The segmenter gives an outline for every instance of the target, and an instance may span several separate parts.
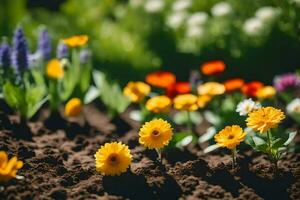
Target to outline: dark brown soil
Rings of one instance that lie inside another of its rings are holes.
[[[91,106],[86,106],[83,116],[79,119],[65,120],[57,114],[51,117],[47,117],[47,109],[40,113],[40,117],[36,117],[35,122],[30,122],[26,125],[19,122],[18,117],[0,114],[1,125],[0,138],[0,150],[5,150],[11,155],[17,155],[25,164],[18,174],[26,177],[21,180],[12,180],[6,183],[0,192],[0,199],[127,199],[206,199],[268,199],[273,200],[300,199],[300,153],[287,153],[279,163],[279,174],[275,176],[267,157],[250,150],[244,150],[239,153],[239,168],[234,172],[231,168],[231,158],[222,150],[204,156],[198,145],[191,145],[183,150],[176,149],[168,150],[164,155],[163,166],[156,161],[156,153],[146,149],[138,144],[138,137],[137,132],[139,124],[129,120],[126,113],[119,117],[111,120],[102,112]],[[95,172],[94,154],[102,144],[115,140],[119,140],[129,145],[133,155],[133,163],[127,173],[114,177],[105,177]]]

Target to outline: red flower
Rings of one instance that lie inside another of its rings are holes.
[[[186,94],[191,92],[191,87],[189,82],[176,82],[176,83],[167,88],[166,93],[166,95],[170,98],[172,98],[179,94]]]
[[[256,92],[259,91],[257,90],[261,88],[265,85],[261,82],[257,81],[254,81],[250,82],[244,85],[241,89],[243,93],[244,94],[250,97],[254,97],[256,96]]]
[[[212,75],[216,75],[222,73],[225,69],[226,67],[224,62],[219,60],[214,60],[216,61],[212,61],[204,63],[201,67],[201,71],[204,75],[208,75],[208,76]]]
[[[175,84],[176,80],[176,76],[173,73],[165,71],[156,71],[151,73],[146,76],[146,82],[151,85],[155,87],[162,88],[167,88]]]

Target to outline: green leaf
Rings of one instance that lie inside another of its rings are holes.
[[[211,145],[207,147],[203,150],[204,153],[208,153],[217,149],[221,147],[217,144],[213,144],[215,145]]]
[[[288,139],[285,141],[284,145],[286,146],[290,144],[295,137],[297,133],[295,130],[294,132],[290,132],[289,135]]]
[[[91,81],[91,66],[83,66],[81,69],[80,78],[79,80],[81,92],[83,94],[85,94],[88,89],[89,89]]]
[[[266,144],[266,141],[259,137],[255,136],[252,137],[252,138],[255,145],[255,146],[262,145]]]
[[[277,150],[278,148],[283,146],[285,142],[285,140],[281,138],[277,138],[276,140],[272,141],[272,149]]]
[[[3,87],[3,95],[5,100],[9,106],[16,110],[22,112],[20,113],[24,113],[25,112],[23,111],[27,109],[23,107],[27,105],[24,102],[24,94],[23,90],[22,90],[17,86],[16,86],[9,82],[6,82]]]
[[[207,130],[207,132],[200,136],[198,141],[199,143],[203,143],[213,138],[216,133],[216,131],[215,127],[209,127]]]
[[[178,133],[174,133],[174,134],[171,141],[170,140],[170,145],[169,143],[168,147],[173,147],[182,148],[187,145],[193,141],[195,141],[195,139],[191,133],[187,132],[176,132]]]
[[[97,88],[93,86],[91,86],[85,95],[84,100],[84,104],[88,104],[95,100],[95,99],[99,97],[99,92],[98,88]]]

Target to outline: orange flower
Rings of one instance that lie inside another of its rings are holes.
[[[64,70],[62,65],[60,61],[57,59],[53,59],[49,61],[47,65],[46,73],[49,78],[58,79],[59,79],[63,78],[64,74]]]
[[[85,45],[88,41],[88,39],[89,39],[87,35],[76,35],[65,39],[63,39],[63,43],[69,46],[70,47],[77,47]]]
[[[82,111],[82,103],[80,99],[78,98],[71,98],[73,99],[69,100],[65,106],[65,111],[64,109],[65,116],[70,117],[75,117],[79,115]]]
[[[226,92],[230,92],[241,89],[244,84],[244,80],[239,78],[233,78],[235,79],[230,79],[224,82],[223,85],[225,86]]]
[[[157,71],[152,73],[151,73],[146,76],[146,82],[151,85],[155,87],[162,88],[167,88],[173,85],[176,81],[176,77],[173,73],[165,71]]]
[[[243,93],[244,94],[250,97],[255,97],[258,90],[264,86],[262,82],[257,81],[254,81],[250,82],[244,85],[241,89]]]
[[[208,76],[212,75],[216,75],[222,73],[225,69],[226,67],[224,62],[219,60],[214,60],[216,61],[212,61],[204,63],[201,67],[201,70],[204,75],[208,75]]]
[[[179,94],[186,94],[191,92],[191,87],[189,82],[176,82],[175,84],[167,88],[166,93],[166,95],[170,98],[172,98]]]

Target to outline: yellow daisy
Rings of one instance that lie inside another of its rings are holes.
[[[274,87],[270,86],[266,86],[261,88],[256,92],[256,97],[260,99],[265,99],[274,97],[276,94],[276,89]]]
[[[64,74],[64,70],[63,67],[61,63],[58,59],[53,59],[49,61],[47,65],[46,72],[47,76],[50,78],[56,79],[60,79],[63,78]]]
[[[71,98],[73,99],[69,100],[65,106],[65,108],[64,112],[65,116],[69,117],[73,117],[77,116],[81,113],[82,109],[82,103],[80,99],[78,98]]]
[[[16,156],[15,156],[8,160],[8,156],[6,152],[4,151],[0,151],[0,182],[4,182],[16,177],[17,175],[17,171],[23,167],[23,162],[18,160]]]
[[[206,95],[200,95],[198,98],[197,103],[199,108],[203,108],[212,100],[212,96]]]
[[[265,133],[271,129],[277,127],[278,125],[285,117],[284,113],[279,109],[277,109],[273,107],[264,107],[250,113],[247,119],[246,118],[247,126],[250,128],[261,133]]]
[[[172,104],[171,99],[168,97],[163,95],[161,96],[157,96],[153,97],[146,102],[146,108],[150,111],[154,113],[165,113],[169,112]]]
[[[199,85],[197,89],[198,90],[198,94],[201,95],[205,95],[214,96],[224,94],[225,90],[226,90],[224,85],[220,83],[216,82],[206,82],[206,83]]]
[[[214,137],[215,140],[219,146],[228,148],[229,149],[233,149],[238,145],[245,139],[246,135],[246,134],[240,126],[236,125],[231,125],[233,126],[227,126],[217,134]]]
[[[198,103],[197,105],[198,97],[192,94],[181,94],[183,95],[178,95],[174,98],[173,103],[174,101],[174,107],[178,110],[194,111],[198,109]]]
[[[129,82],[126,86],[123,91],[123,94],[127,97],[133,102],[138,103],[142,101],[150,92],[151,90],[150,86],[143,82],[137,81],[139,82]]]
[[[153,120],[145,123],[140,130],[139,133],[140,138],[139,139],[139,143],[145,146],[150,149],[159,149],[163,147],[168,144],[171,139],[173,134],[173,130],[171,126],[168,122],[161,119],[155,119]]]
[[[130,165],[132,160],[132,156],[129,149],[127,145],[125,145],[120,142],[113,142],[111,143],[107,143],[99,149],[98,150],[94,155],[96,164],[96,168],[97,172],[101,173],[104,175],[109,175],[113,176],[115,175],[119,175],[124,172],[128,169]]]
[[[88,41],[88,39],[89,39],[87,35],[76,35],[65,39],[63,39],[63,43],[69,46],[70,47],[77,47],[85,45]]]

